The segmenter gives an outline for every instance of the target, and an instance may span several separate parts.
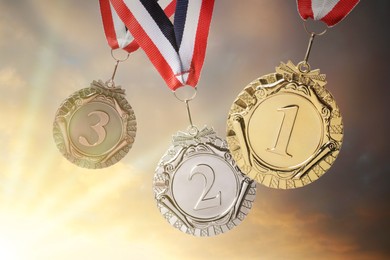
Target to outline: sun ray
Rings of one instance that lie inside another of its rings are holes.
[[[54,167],[58,160],[56,160],[58,155],[52,148],[53,145],[47,143],[41,147],[41,155],[38,162],[34,162],[34,175],[31,176],[26,186],[21,192],[19,202],[24,203],[31,204],[40,199],[38,197],[41,191],[45,189],[46,182],[48,174],[57,174],[51,170],[56,167]],[[31,162],[25,162],[30,166]],[[38,205],[32,205],[35,207]]]
[[[333,77],[333,86],[355,86],[352,97],[348,87],[340,88],[337,96],[344,95],[344,112],[349,112],[350,138],[346,156],[337,169],[343,172],[332,180],[287,194],[260,187],[252,210],[240,228],[213,238],[194,238],[172,228],[161,215],[153,199],[152,185],[154,168],[171,143],[171,135],[180,130],[185,130],[189,123],[185,106],[171,96],[141,49],[118,71],[118,81],[126,90],[128,99],[135,109],[139,129],[133,149],[117,164],[105,169],[91,170],[77,167],[61,156],[52,139],[52,124],[57,105],[72,92],[89,84],[91,77],[108,75],[113,68],[101,21],[99,6],[95,1],[72,1],[29,0],[25,1],[0,1],[0,260],[163,259],[387,259],[386,236],[387,207],[386,200],[386,165],[381,161],[386,153],[385,133],[388,125],[386,120],[385,95],[375,96],[363,86],[376,86],[376,93],[387,93],[376,77],[357,80],[356,75],[376,75],[374,70],[382,72],[386,65],[379,62],[374,66],[361,66],[364,70],[347,65],[352,62],[371,64],[389,41],[383,33],[376,42],[374,52],[367,52],[367,41],[356,41],[351,45],[355,36],[364,35],[367,40],[379,30],[367,32],[355,23],[368,24],[384,20],[386,16],[370,19],[375,10],[386,1],[366,1],[366,12],[357,9],[343,25],[349,28],[340,42],[340,34],[329,34],[328,40],[335,39],[341,49],[351,46],[361,54],[334,65],[328,73],[340,72],[338,68],[344,68],[342,78]],[[302,38],[291,28],[302,25],[294,1],[252,1],[247,5],[238,5],[231,1],[217,1],[204,70],[197,99],[190,103],[195,126],[202,128],[204,124],[214,128],[220,138],[225,136],[226,111],[237,94],[249,79],[255,78],[262,71],[267,71],[275,65],[275,52],[284,56],[301,57],[301,48],[286,48],[286,44],[303,42],[306,46],[305,32],[302,28]],[[360,153],[370,155],[369,160],[355,164]],[[325,52],[317,52],[327,66]],[[360,138],[376,130],[368,141]],[[369,109],[357,109],[363,100]],[[341,189],[344,182],[352,185]],[[366,116],[375,111],[376,117]],[[286,20],[291,21],[291,26],[286,26]]]
[[[15,142],[13,150],[14,157],[10,163],[7,172],[12,173],[10,180],[5,185],[4,193],[5,203],[4,207],[10,204],[14,196],[18,186],[18,183],[24,171],[26,170],[29,153],[32,151],[31,146],[32,143],[31,134],[38,130],[35,121],[39,111],[42,107],[43,98],[48,85],[48,79],[50,74],[53,69],[53,64],[54,58],[52,49],[44,46],[39,53],[38,63],[31,82],[31,94],[23,116],[23,122],[20,129],[18,129],[16,135],[18,138]]]
[[[57,178],[62,181],[54,182],[50,182],[50,189],[46,184],[45,188],[50,196],[46,196],[40,199],[39,203],[35,207],[34,214],[38,215],[47,214],[55,211],[58,206],[60,201],[66,200],[70,203],[69,193],[72,192],[71,186],[72,188],[77,180],[79,175],[85,174],[81,168],[73,167],[75,168],[70,167],[69,163],[64,158],[60,158],[61,154],[55,153],[58,158],[56,160],[58,168],[61,168],[63,173],[68,176],[65,178]],[[60,174],[57,172],[55,172],[55,169],[51,168],[47,170],[46,174],[41,174],[43,175],[54,174],[52,175]],[[43,184],[44,180],[40,180],[43,182],[39,186],[44,186]]]
[[[113,192],[118,190],[122,187],[128,185],[132,178],[130,173],[131,171],[130,167],[125,167],[121,166],[122,170],[116,169],[115,176],[112,176],[107,180],[103,183],[101,183],[94,187],[91,187],[89,191],[83,197],[78,199],[73,203],[68,203],[65,207],[61,209],[61,214],[53,217],[37,235],[37,237],[43,237],[50,233],[53,228],[64,225],[69,221],[76,217],[80,214],[97,205]]]

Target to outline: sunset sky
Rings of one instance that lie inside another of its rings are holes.
[[[137,116],[138,130],[133,149],[118,163],[105,169],[91,170],[78,167],[62,157],[53,140],[52,125],[57,108],[71,93],[88,86],[94,80],[110,78],[114,65],[103,31],[98,1],[58,0],[0,0],[0,259],[4,260],[169,259],[390,259],[390,167],[389,160],[390,130],[389,109],[390,87],[388,82],[390,53],[390,37],[388,31],[390,0],[362,1],[345,20],[315,40],[309,62],[313,68],[320,68],[327,76],[327,87],[334,95],[343,116],[345,130],[343,146],[337,160],[327,174],[312,184],[296,190],[277,190],[258,185],[257,194],[252,210],[240,226],[227,233],[212,238],[199,238],[184,234],[170,226],[158,211],[153,195],[152,182],[156,164],[170,145],[172,134],[187,128],[188,120],[184,104],[176,100],[142,50],[136,52],[118,68],[116,83],[126,89],[127,97]],[[258,77],[273,72],[278,63],[290,60],[296,63],[303,60],[308,40],[293,0],[216,0],[207,51],[197,97],[191,104],[193,124],[213,126],[219,136],[224,137],[227,114],[234,99],[247,84]]]

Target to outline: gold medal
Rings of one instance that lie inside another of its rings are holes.
[[[287,64],[281,63],[274,73],[263,76],[250,83],[239,95],[232,105],[228,118],[227,127],[227,140],[232,156],[241,170],[256,181],[269,187],[281,189],[289,189],[301,187],[315,181],[327,171],[336,159],[342,143],[343,133],[343,126],[340,112],[332,95],[325,87],[326,83],[324,74],[320,74],[320,70],[310,70],[309,64],[305,61],[300,63],[296,67],[290,60]]]
[[[53,129],[53,133],[54,139],[58,148],[67,159],[78,166],[92,169],[97,168],[103,168],[111,165],[117,162],[125,156],[132,146],[136,133],[136,126],[135,115],[132,108],[124,96],[124,90],[119,87],[109,86],[101,81],[93,81],[90,87],[76,92],[63,102],[56,114]]]

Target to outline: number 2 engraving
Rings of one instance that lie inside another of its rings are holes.
[[[215,173],[213,169],[208,165],[204,164],[200,164],[196,166],[195,166],[190,173],[189,178],[190,182],[192,180],[195,175],[200,175],[204,177],[205,183],[203,191],[197,202],[194,207],[194,210],[201,210],[211,208],[213,208],[221,205],[221,191],[218,192],[215,196],[211,197],[207,197],[214,183],[215,179]]]
[[[93,144],[89,143],[87,139],[83,136],[79,136],[79,141],[82,145],[90,147],[96,146],[102,143],[105,139],[107,134],[105,129],[104,126],[108,125],[109,119],[109,115],[106,113],[102,111],[93,111],[88,114],[89,117],[93,115],[97,115],[99,118],[99,122],[96,124],[91,126],[91,128],[95,131],[98,136],[98,140],[94,143]]]
[[[295,122],[299,107],[296,105],[290,105],[292,106],[281,107],[283,108],[278,108],[277,111],[282,111],[284,114],[283,119],[281,124],[276,142],[273,148],[267,148],[267,151],[283,156],[287,156],[292,157],[292,155],[287,152],[288,147],[292,133]]]

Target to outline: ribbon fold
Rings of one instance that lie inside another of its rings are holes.
[[[330,27],[334,26],[346,17],[359,2],[359,0],[297,0],[298,11],[300,15],[303,20],[310,18],[314,20],[319,20],[325,23]]]
[[[130,53],[138,50],[139,46],[137,42],[136,42],[123,21],[119,17],[109,0],[99,0],[100,8],[103,24],[104,30],[108,44],[113,49],[118,49],[120,48]],[[170,17],[174,14],[176,6],[176,0],[170,1],[160,1],[164,7],[164,11],[167,17]]]
[[[110,14],[114,21],[116,16],[120,19],[128,30],[127,32],[133,36],[136,42],[145,52],[168,86],[173,90],[185,85],[196,86],[198,82],[204,61],[210,24],[214,5],[214,0],[178,0],[172,2],[170,8],[175,5],[175,15],[173,24],[169,18],[171,12],[167,12],[167,7],[164,12],[162,8],[156,0],[99,0],[110,7],[110,10],[116,10]],[[123,45],[130,50],[134,49],[133,48],[126,38]],[[109,40],[110,45],[115,47],[120,44]],[[111,35],[108,39],[113,39],[111,30],[107,30],[106,35]],[[103,17],[109,17],[105,10]],[[107,9],[107,6],[103,6],[102,11]],[[108,27],[113,28],[109,24]]]

